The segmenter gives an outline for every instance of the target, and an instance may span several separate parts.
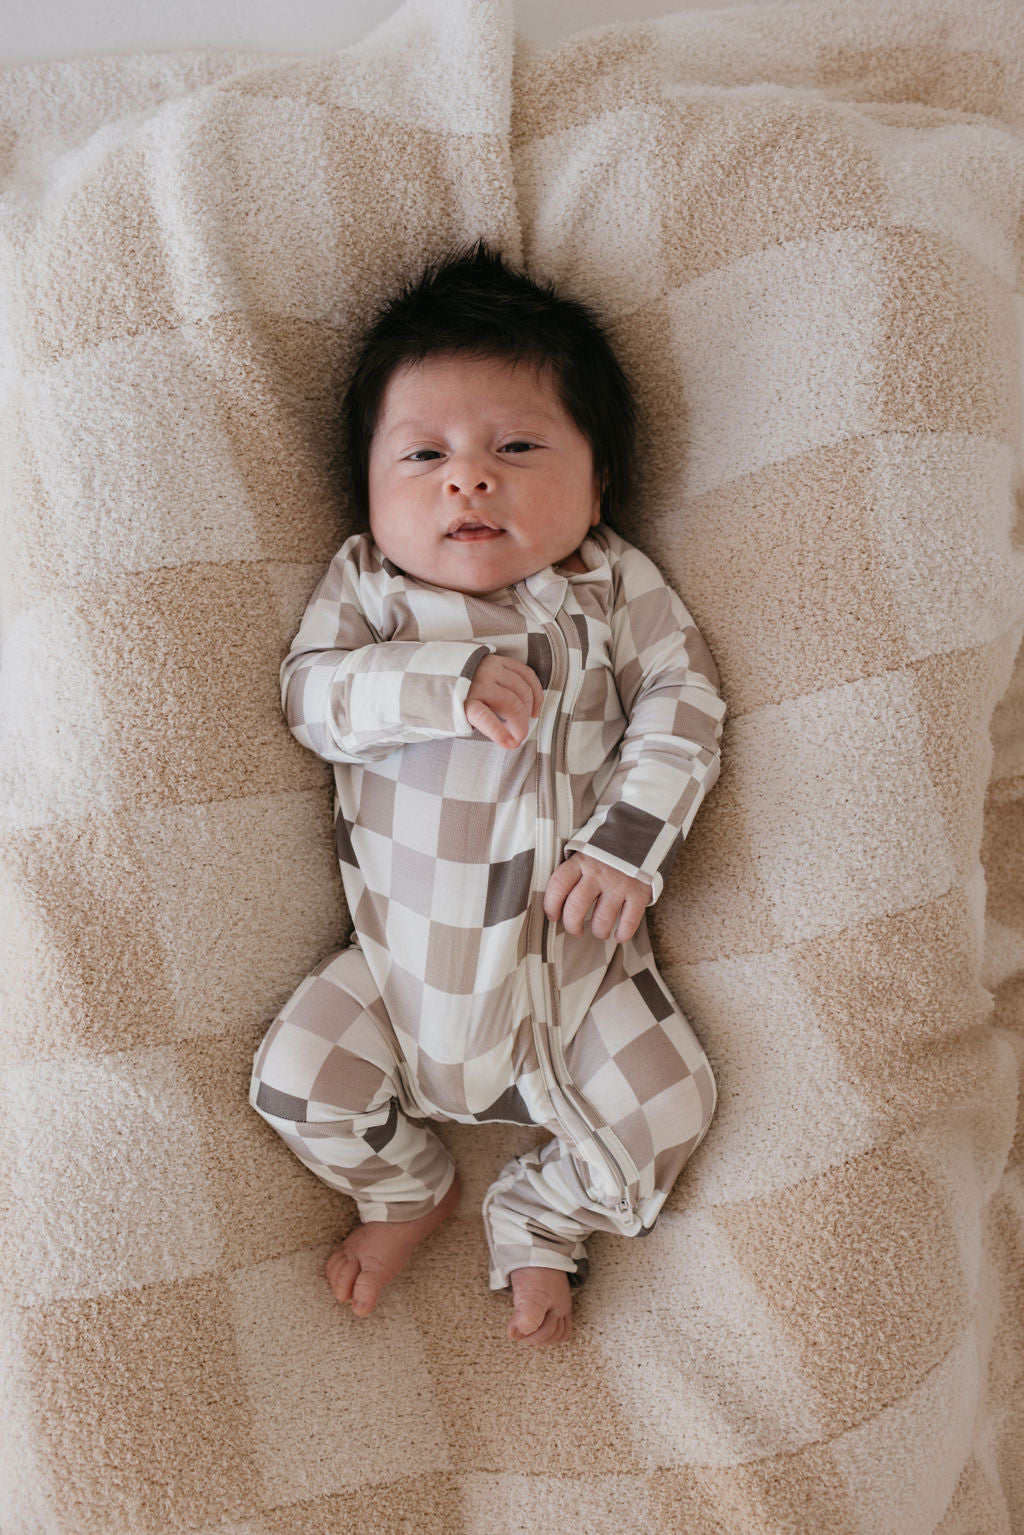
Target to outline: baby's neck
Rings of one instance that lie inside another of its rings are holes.
[[[558,568],[571,573],[585,573],[587,568],[578,550],[571,553],[568,557],[558,563]]]

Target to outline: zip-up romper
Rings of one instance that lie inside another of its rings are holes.
[[[425,1119],[523,1122],[546,1127],[556,1138],[507,1165],[483,1201],[494,1289],[506,1287],[511,1269],[529,1265],[562,1269],[578,1284],[585,1271],[585,1236],[596,1229],[635,1235],[653,1226],[665,1196],[711,1122],[716,1091],[705,1053],[657,974],[644,921],[630,943],[570,935],[543,915],[547,879],[568,854],[579,850],[650,883],[655,900],[679,844],[718,774],[723,708],[713,662],[684,605],[645,556],[602,524],[582,545],[585,574],[549,568],[487,597],[461,594],[409,578],[381,555],[367,534],[347,539],[312,598],[281,675],[285,717],[298,740],[335,766],[337,850],[355,936],[304,981],[269,1030],[255,1058],[251,1103],[314,1173],[355,1199],[362,1221],[417,1219],[443,1199],[455,1170]],[[532,666],[544,688],[541,712],[520,748],[505,751],[469,727],[464,708],[473,671],[491,651],[514,657]]]

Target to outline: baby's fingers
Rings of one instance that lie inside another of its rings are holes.
[[[628,897],[623,904],[617,927],[614,934],[616,941],[621,943],[626,942],[634,936],[639,927],[648,903],[647,898]]]
[[[570,858],[557,867],[548,880],[543,901],[543,909],[549,921],[556,921],[562,916],[565,899],[582,877],[582,867],[578,859]]]
[[[616,942],[626,942],[636,934],[650,899],[650,890],[644,881],[617,871],[584,855],[574,853],[549,877],[543,904],[545,914],[552,922],[560,919],[566,932],[573,936],[582,936],[588,923],[594,936],[603,941],[613,937]]]
[[[496,691],[499,696],[499,703],[495,704],[494,698],[488,697],[487,702],[500,711],[500,699],[514,700],[524,712],[527,720],[539,714],[543,696],[543,691],[536,673],[527,665],[510,658],[501,658],[499,670],[493,680],[488,682],[488,691]]]
[[[520,745],[529,731],[531,718],[539,712],[541,693],[539,681],[531,668],[510,658],[487,656],[479,665],[468,690],[465,713],[469,723],[497,744],[509,748]]]
[[[590,925],[593,936],[603,941],[615,934],[617,941],[621,941],[622,935],[617,929],[621,927],[622,899],[620,895],[605,892],[599,895],[593,907],[590,919]]]
[[[468,723],[486,737],[496,744],[507,749],[515,748],[520,744],[525,732],[515,733],[505,721],[481,700],[474,700],[467,704],[465,712]]]

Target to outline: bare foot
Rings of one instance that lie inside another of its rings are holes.
[[[572,1327],[571,1293],[567,1274],[561,1270],[533,1267],[525,1267],[510,1271],[515,1310],[506,1330],[510,1339],[541,1346],[565,1341],[570,1336]]]
[[[457,1176],[438,1205],[425,1216],[405,1222],[368,1222],[357,1225],[327,1259],[326,1276],[337,1301],[351,1305],[354,1315],[367,1316],[373,1311],[383,1287],[403,1269],[417,1245],[450,1215],[458,1202],[461,1187]]]

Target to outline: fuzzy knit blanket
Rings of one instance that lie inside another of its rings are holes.
[[[1006,1535],[1024,1529],[1024,1208],[1014,1130],[1024,1019],[1024,666],[1013,676],[1024,623],[1021,288],[1024,247],[1024,12],[1014,0],[765,4],[594,30],[547,50],[514,40],[509,0],[411,0],[361,45],[320,59],[212,54],[125,56],[11,70],[0,80],[0,457],[3,467],[2,855],[3,1021],[0,1049],[0,1530],[3,1535],[556,1535]],[[723,775],[690,836],[651,924],[660,964],[711,1056],[721,1089],[717,1120],[648,1241],[596,1237],[570,1345],[534,1352],[506,1341],[507,1296],[489,1292],[478,1198],[503,1162],[537,1137],[521,1125],[441,1126],[468,1192],[366,1322],[333,1303],[321,1267],[354,1209],[307,1173],[245,1103],[252,1050],[284,999],[348,931],[332,849],[330,771],[292,740],[280,716],[276,672],[313,585],[351,525],[333,470],[334,413],[356,336],[379,301],[428,257],[480,235],[601,311],[635,383],[643,416],[641,470],[626,532],[677,584],[716,656],[730,706]]]

